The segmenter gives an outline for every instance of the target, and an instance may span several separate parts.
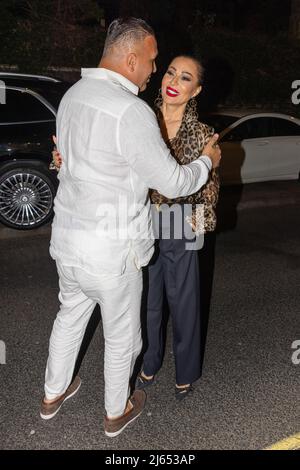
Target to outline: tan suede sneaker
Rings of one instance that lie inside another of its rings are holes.
[[[118,418],[114,419],[109,419],[105,416],[104,420],[104,424],[105,434],[110,437],[115,437],[119,435],[123,430],[141,414],[145,406],[146,398],[146,394],[144,390],[135,390],[134,394],[129,399],[133,406],[133,408]]]
[[[64,394],[60,396],[51,403],[45,403],[44,398],[41,405],[40,415],[42,419],[48,420],[55,416],[58,412],[64,402],[76,394],[79,389],[81,385],[81,380],[79,376],[76,376],[75,378]]]

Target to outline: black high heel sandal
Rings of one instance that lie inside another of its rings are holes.
[[[191,384],[184,387],[175,387],[175,397],[178,401],[182,401],[186,396],[194,390],[192,384]]]
[[[155,380],[155,376],[153,375],[154,376],[150,379],[146,379],[142,374],[142,372],[140,372],[137,377],[135,387],[136,390],[141,390],[153,384]]]

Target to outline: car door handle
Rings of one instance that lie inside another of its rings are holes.
[[[265,146],[269,144],[269,141],[266,141],[258,143],[258,146]]]

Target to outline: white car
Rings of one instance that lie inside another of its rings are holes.
[[[234,111],[218,111],[211,114],[204,122],[211,124],[220,135],[219,140],[222,152],[222,157],[220,169],[221,182],[226,185],[233,184],[238,184],[274,180],[299,179],[300,163],[300,119],[284,114],[269,112],[252,112],[248,110]]]

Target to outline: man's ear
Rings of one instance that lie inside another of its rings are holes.
[[[133,53],[128,54],[127,59],[127,64],[130,71],[130,72],[134,72],[136,67],[137,58],[136,54],[132,52]]]

